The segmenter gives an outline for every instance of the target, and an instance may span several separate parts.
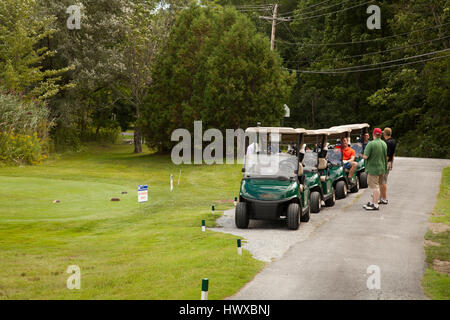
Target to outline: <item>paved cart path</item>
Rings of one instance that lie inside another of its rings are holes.
[[[426,299],[420,283],[425,267],[425,255],[423,247],[424,235],[427,229],[429,216],[436,201],[440,183],[442,169],[450,164],[449,160],[406,158],[398,157],[389,179],[389,205],[381,207],[380,211],[372,213],[361,208],[368,201],[370,190],[359,191],[360,197],[353,195],[353,201],[343,200],[347,205],[338,204],[335,208],[327,208],[324,212],[328,217],[324,223],[317,224],[322,213],[313,217],[309,223],[316,224],[314,230],[305,230],[307,234],[306,239],[300,235],[283,255],[270,264],[238,293],[230,299]],[[380,289],[369,290],[366,283],[369,276],[366,269],[372,265],[378,266],[380,271]],[[234,234],[243,234],[238,230],[234,230]],[[256,225],[251,230],[259,229]],[[295,232],[302,233],[302,228]],[[252,242],[251,236],[247,241]]]

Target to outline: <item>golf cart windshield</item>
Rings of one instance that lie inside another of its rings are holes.
[[[304,171],[308,172],[312,172],[317,171],[318,157],[318,153],[308,150],[305,154],[303,164],[304,162]]]
[[[336,166],[338,165],[342,165],[342,158],[341,149],[336,147],[328,151],[328,159],[331,164]]]
[[[351,147],[355,152],[355,158],[356,158],[360,157],[363,151],[363,146],[361,142],[359,142],[352,144]]]
[[[295,171],[298,170],[298,159],[296,156],[286,153],[275,153],[273,154],[248,154],[245,159],[245,177],[250,178],[271,178],[283,180],[286,179],[291,179],[297,175]]]

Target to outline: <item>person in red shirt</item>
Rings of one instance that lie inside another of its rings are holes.
[[[350,170],[348,176],[349,180],[352,177],[357,168],[357,163],[353,160],[355,160],[355,152],[348,144],[348,140],[346,137],[342,138],[341,142],[342,148],[341,146],[343,158],[344,168]]]

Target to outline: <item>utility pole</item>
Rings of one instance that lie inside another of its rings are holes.
[[[276,26],[277,17],[278,9],[278,4],[275,4],[274,10],[273,13],[272,27],[271,36],[271,51],[275,50],[274,49],[275,34]]]
[[[276,22],[279,21],[286,22],[291,21],[291,18],[279,18],[277,17],[278,13],[278,4],[275,4],[274,7],[273,16],[271,17],[259,16],[259,18],[266,20],[272,20],[272,24],[271,41],[271,51],[275,50],[274,49],[275,41],[276,25]]]

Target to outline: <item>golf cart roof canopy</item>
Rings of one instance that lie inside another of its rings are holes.
[[[324,136],[328,136],[330,135],[330,131],[327,129],[319,129],[317,130],[306,130],[306,132],[304,138],[304,142],[308,144],[311,143],[316,143],[318,142],[318,138]]]
[[[298,139],[300,134],[304,134],[307,130],[302,128],[293,129],[295,128],[285,127],[251,127],[246,129],[245,133],[261,133],[267,135],[269,138],[272,133],[281,135],[281,143],[298,143]]]
[[[330,134],[330,130],[328,129],[318,129],[316,130],[306,130],[306,135],[309,136],[326,135],[328,136]]]
[[[328,132],[328,138],[331,139],[340,139],[343,137],[348,137],[351,131],[351,129],[350,128],[342,127],[332,127],[334,128],[324,129],[320,129]]]
[[[367,123],[363,123],[361,124],[353,124],[337,126],[332,127],[329,129],[343,128],[347,128],[351,130],[352,131],[357,131],[357,133],[361,133],[365,131],[368,131],[368,128],[371,126]],[[365,129],[367,130],[364,130]]]
[[[302,128],[298,128],[296,129],[289,127],[250,127],[245,130],[245,132],[266,133],[270,133],[291,134],[299,134],[304,133],[308,130]]]

